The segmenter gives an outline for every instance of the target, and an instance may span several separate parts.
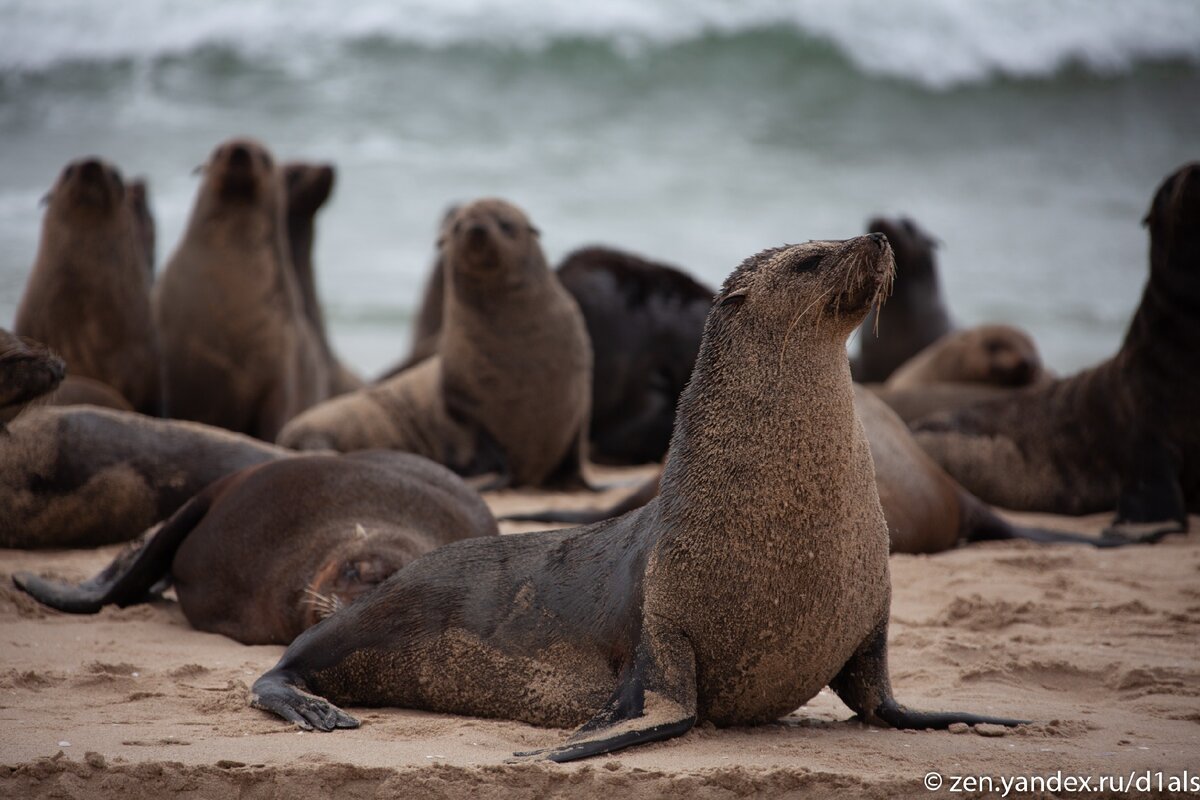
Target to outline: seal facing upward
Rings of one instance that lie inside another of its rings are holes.
[[[533,755],[564,762],[685,733],[699,719],[722,725],[762,723],[789,713],[828,684],[867,723],[915,728],[945,727],[957,721],[1014,723],[966,714],[912,712],[896,704],[890,688],[886,657],[890,593],[887,528],[875,486],[870,451],[856,412],[844,342],[871,306],[882,298],[893,273],[893,256],[882,234],[839,242],[816,242],[764,251],[743,263],[725,283],[710,313],[693,377],[682,397],[659,496],[637,512],[593,526],[462,542],[439,549],[399,571],[368,597],[302,634],[252,690],[252,703],[305,726],[329,730],[358,723],[328,702],[392,705],[580,728],[563,746]]]

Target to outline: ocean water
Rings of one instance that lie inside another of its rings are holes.
[[[940,238],[944,289],[960,324],[1005,321],[1030,329],[1051,366],[1065,373],[1103,358],[1116,348],[1145,281],[1147,238],[1140,222],[1159,179],[1184,161],[1200,158],[1200,3],[1195,0],[893,0],[618,0],[596,4],[495,0],[370,0],[349,6],[329,0],[0,0],[0,325],[10,324],[38,243],[41,198],[67,160],[88,154],[104,155],[130,176],[146,176],[158,222],[160,268],[180,236],[197,186],[192,170],[221,139],[246,133],[266,141],[280,159],[331,160],[340,171],[333,200],[319,219],[316,263],[334,343],[348,361],[370,375],[402,355],[433,247],[435,225],[445,205],[483,195],[507,196],[530,212],[552,261],[580,245],[604,242],[678,264],[715,285],[746,255],[785,242],[855,235],[874,213],[908,213]]]

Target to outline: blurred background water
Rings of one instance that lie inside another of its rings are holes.
[[[751,252],[785,242],[855,235],[871,214],[907,212],[940,238],[944,287],[958,322],[1009,321],[1031,330],[1051,367],[1068,372],[1114,351],[1145,282],[1147,239],[1140,222],[1159,179],[1185,160],[1200,158],[1200,3],[1195,0],[791,0],[613,0],[603,3],[539,3],[532,0],[133,0],[0,0],[0,325],[10,325],[38,244],[41,198],[66,160],[92,153],[111,159],[129,176],[146,176],[158,221],[160,268],[180,237],[198,183],[191,170],[224,137],[249,133],[267,142],[280,159],[332,160],[340,171],[333,199],[319,219],[316,264],[335,343],[348,361],[370,375],[404,353],[442,209],[449,203],[487,194],[509,197],[530,212],[552,262],[583,243],[607,243],[679,264],[714,285]]]

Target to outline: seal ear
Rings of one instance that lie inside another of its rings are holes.
[[[533,225],[531,223],[528,227],[529,232],[535,237],[540,237],[540,229]]]
[[[746,290],[737,290],[718,300],[716,304],[718,308],[732,312],[738,310],[746,299],[747,295]]]
[[[206,163],[202,163],[195,166],[191,172],[192,176],[199,175],[204,173],[206,169]]]
[[[53,197],[54,191],[50,190],[41,197],[38,204],[42,208],[47,207]]]

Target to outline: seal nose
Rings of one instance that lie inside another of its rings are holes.
[[[882,250],[888,243],[886,235],[881,232],[873,232],[867,235],[875,243],[878,248]]]
[[[473,222],[468,226],[465,236],[468,245],[474,248],[482,246],[488,237],[487,227],[479,222]]]
[[[103,175],[103,165],[96,159],[87,159],[79,165],[81,179],[85,181],[91,182],[99,180]]]
[[[249,150],[244,146],[239,144],[232,147],[229,153],[229,162],[231,166],[242,168],[249,166],[251,159]]]

